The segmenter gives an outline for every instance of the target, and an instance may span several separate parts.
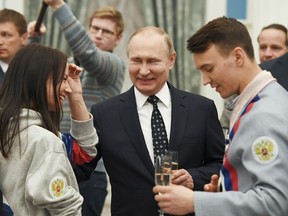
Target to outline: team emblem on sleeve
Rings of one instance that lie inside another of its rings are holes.
[[[49,185],[49,189],[50,193],[53,197],[61,197],[63,194],[65,190],[66,184],[65,180],[61,177],[57,176],[55,177],[51,180],[51,181]]]
[[[252,152],[254,157],[256,161],[263,164],[267,164],[272,162],[277,157],[278,153],[278,146],[276,142],[271,138],[270,137],[262,136],[255,140],[253,144],[252,145]]]

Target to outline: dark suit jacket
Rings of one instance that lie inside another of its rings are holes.
[[[152,189],[154,185],[154,167],[149,155],[141,128],[137,111],[134,91],[133,87],[125,93],[97,104],[90,109],[94,117],[94,124],[97,130],[99,137],[99,144],[97,144],[98,153],[96,158],[88,165],[84,166],[82,171],[90,168],[90,173],[95,168],[98,160],[102,156],[110,180],[112,191],[112,215],[123,216],[159,216],[158,207],[153,194]],[[203,190],[204,184],[210,182],[210,178],[212,174],[218,174],[221,166],[224,153],[224,140],[223,133],[218,118],[216,108],[213,101],[204,97],[178,90],[169,84],[172,102],[172,111],[170,144],[169,149],[176,150],[179,152],[179,168],[183,168],[189,171],[194,180],[195,190]],[[82,176],[75,169],[78,179]]]
[[[2,83],[4,79],[5,75],[0,65],[0,89],[2,84]]]
[[[0,190],[0,215],[3,215],[3,200],[2,193]],[[1,67],[0,66],[0,68],[1,68]]]
[[[279,57],[260,64],[260,67],[264,70],[270,71],[273,76],[274,77],[275,77],[280,85],[282,85],[288,92],[288,53],[285,54]]]

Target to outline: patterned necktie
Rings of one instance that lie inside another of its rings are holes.
[[[157,103],[159,100],[159,98],[157,96],[153,95],[146,100],[153,105],[153,110],[151,119],[152,137],[153,143],[154,159],[158,156],[163,156],[165,152],[168,148],[168,142],[167,135],[164,122],[161,114],[158,108]]]

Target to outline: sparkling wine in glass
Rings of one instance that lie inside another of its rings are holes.
[[[165,156],[160,156],[156,157],[155,166],[155,184],[157,185],[166,186],[171,184],[171,157],[167,155],[163,155]],[[160,209],[159,214],[159,216],[164,216],[164,212]]]

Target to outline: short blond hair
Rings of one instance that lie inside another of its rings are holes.
[[[96,9],[89,19],[89,26],[91,26],[92,22],[93,19],[96,18],[104,19],[108,19],[115,23],[116,25],[116,33],[117,35],[121,35],[123,33],[124,29],[124,23],[123,18],[121,13],[113,7],[101,7],[103,8]]]

